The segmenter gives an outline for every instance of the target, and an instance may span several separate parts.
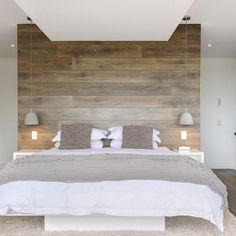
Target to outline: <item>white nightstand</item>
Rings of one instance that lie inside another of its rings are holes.
[[[186,150],[186,152],[180,151],[177,149],[172,150],[182,155],[188,156],[194,159],[199,162],[204,163],[204,152],[194,149],[191,149],[191,150],[187,152]]]
[[[23,158],[25,156],[30,156],[42,150],[30,149],[32,150],[20,150],[13,153],[13,160],[20,159],[18,158]]]

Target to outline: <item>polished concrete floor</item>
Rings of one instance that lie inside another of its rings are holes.
[[[221,169],[219,170],[213,170],[215,173],[227,187],[228,192],[228,196],[229,208],[232,213],[236,216],[236,170],[225,170]]]

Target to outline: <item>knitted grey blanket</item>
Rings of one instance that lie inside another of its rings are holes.
[[[190,183],[209,186],[208,187],[222,198],[223,206],[227,208],[227,193],[225,185],[221,182],[213,172],[202,164],[188,157],[182,156],[156,156],[134,155],[113,155],[115,154],[104,155],[100,155],[69,156],[43,155],[41,156],[37,155],[16,160],[9,163],[0,171],[0,185],[15,181],[35,181],[68,182],[89,182],[110,181],[133,180],[159,180]]]

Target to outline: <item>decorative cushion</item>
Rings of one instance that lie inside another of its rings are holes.
[[[123,126],[123,139],[122,148],[142,149],[153,149],[152,141],[153,133],[153,128],[149,127],[141,126]]]
[[[92,125],[71,124],[70,124],[64,124],[62,125],[61,134],[61,138],[60,149],[85,149],[90,148],[91,133],[92,129]]]
[[[102,149],[104,144],[103,145],[103,141],[101,140],[92,140],[91,139],[90,144],[91,149]],[[58,149],[60,148],[60,142],[56,142],[54,146]]]

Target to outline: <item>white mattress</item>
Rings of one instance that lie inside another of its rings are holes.
[[[222,199],[205,185],[154,180],[129,180],[127,181],[110,181],[87,183],[72,183],[50,182],[28,181],[19,181],[10,183],[0,186],[0,215],[20,214],[41,215],[65,214],[74,215],[104,214],[118,216],[177,216],[184,215],[203,218],[210,221],[223,231],[223,218]],[[166,148],[161,148],[157,150],[140,150],[116,149],[108,148],[100,150],[75,150],[65,151],[54,148],[49,150],[41,152],[37,154],[58,154],[56,155],[74,154],[79,156],[79,154],[116,153],[120,153],[160,155],[171,155],[174,153]]]

